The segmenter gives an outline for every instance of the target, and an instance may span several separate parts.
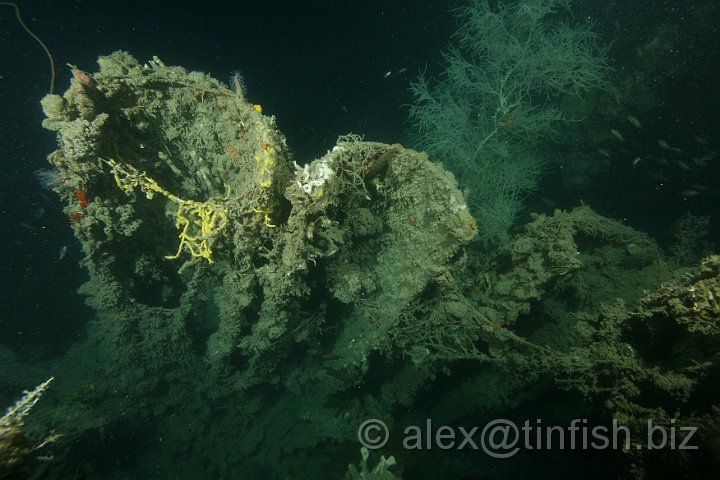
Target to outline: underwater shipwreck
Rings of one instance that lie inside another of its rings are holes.
[[[720,458],[720,407],[717,403],[720,371],[720,256],[707,256],[692,268],[672,264],[652,238],[618,221],[597,215],[588,205],[533,217],[502,249],[489,253],[477,247],[478,226],[453,175],[422,152],[399,145],[370,142],[348,133],[324,156],[304,165],[296,164],[274,118],[246,99],[239,84],[233,88],[205,74],[165,65],[158,57],[142,64],[125,51],[101,57],[95,74],[75,69],[67,92],[43,98],[44,128],[57,133],[57,149],[48,157],[60,180],[54,186],[81,247],[88,278],[78,291],[96,313],[85,338],[53,365],[55,379],[28,418],[27,436],[40,439],[55,431],[61,435],[39,449],[18,447],[10,457],[33,463],[42,450],[55,450],[57,461],[78,465],[89,450],[113,451],[118,443],[135,442],[138,450],[127,455],[137,478],[153,478],[154,468],[185,478],[417,478],[459,477],[473,463],[472,471],[518,472],[534,453],[526,450],[503,462],[476,452],[437,453],[404,447],[398,440],[408,424],[481,425],[494,418],[551,418],[560,425],[585,417],[597,424],[628,427],[630,444],[647,445],[644,429],[648,418],[698,449],[623,448],[575,452],[577,458],[602,458],[612,472],[700,471]],[[358,443],[358,427],[369,418],[386,424],[391,440],[371,453]],[[20,434],[24,413],[3,423],[14,443],[32,444]]]

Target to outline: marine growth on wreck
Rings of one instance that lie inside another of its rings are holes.
[[[35,413],[40,428],[63,433],[55,442],[72,449],[73,439],[98,436],[123,424],[150,424],[165,446],[146,450],[134,467],[136,472],[157,464],[177,477],[249,477],[260,467],[279,477],[325,478],[330,464],[335,478],[396,478],[430,467],[427,457],[390,443],[374,452],[357,447],[358,427],[368,419],[380,419],[393,437],[400,437],[405,426],[429,418],[444,425],[479,424],[551,395],[579,399],[599,422],[617,421],[636,428],[650,415],[664,427],[706,424],[695,440],[710,449],[718,408],[701,402],[702,391],[712,388],[716,374],[720,261],[712,256],[681,277],[651,238],[584,206],[534,217],[504,248],[490,252],[477,246],[477,224],[453,175],[419,151],[345,135],[324,156],[302,166],[295,162],[273,117],[226,85],[205,74],[166,65],[157,57],[143,64],[122,50],[98,59],[98,72],[74,72],[67,92],[43,98],[44,127],[57,133],[57,149],[48,157],[60,180],[50,184],[58,194],[83,253],[82,266],[89,274],[79,292],[96,313],[85,340],[74,347],[60,362],[76,366],[76,374],[55,379],[52,406]],[[617,464],[639,466],[654,461],[655,451],[615,451]],[[462,458],[450,456],[444,467],[459,473]],[[664,452],[663,457],[687,462],[686,452]],[[582,414],[568,406],[564,419]],[[441,398],[431,393],[442,386]]]

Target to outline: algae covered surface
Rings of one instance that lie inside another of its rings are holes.
[[[72,460],[92,449],[137,444],[121,473],[149,479],[159,470],[168,478],[339,478],[415,478],[462,474],[468,458],[452,454],[441,459],[393,441],[372,453],[358,445],[358,427],[368,419],[380,419],[394,436],[401,437],[406,426],[430,419],[446,425],[476,425],[558,395],[583,407],[568,408],[564,418],[552,405],[547,409],[562,422],[586,414],[601,423],[614,419],[635,427],[650,415],[664,426],[710,424],[695,439],[711,449],[719,424],[718,409],[704,399],[717,380],[720,261],[711,255],[693,269],[677,269],[650,237],[584,206],[534,217],[501,248],[490,252],[477,245],[478,226],[453,175],[419,151],[345,134],[322,158],[298,165],[274,119],[246,99],[239,85],[233,89],[207,75],[167,65],[156,57],[143,64],[124,51],[100,57],[98,72],[73,71],[71,87],[63,94],[43,98],[44,127],[57,133],[57,147],[48,158],[63,180],[54,185],[82,250],[87,279],[79,291],[96,314],[86,334],[59,362],[51,396],[37,414],[38,429],[63,433],[54,443]],[[610,462],[628,470],[649,468],[657,458],[693,465],[690,452],[621,450],[606,454]],[[495,464],[489,455],[474,461],[500,475],[516,463]]]

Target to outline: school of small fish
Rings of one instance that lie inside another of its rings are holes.
[[[612,128],[608,131],[615,141],[614,146],[619,144],[625,145],[616,148],[598,148],[597,153],[608,160],[622,156],[629,156],[633,148],[642,148],[643,154],[631,156],[631,164],[633,168],[647,164],[651,166],[655,165],[660,169],[650,171],[649,176],[659,181],[666,181],[665,168],[676,168],[687,175],[692,174],[698,174],[697,169],[706,167],[713,160],[720,157],[720,148],[704,137],[699,135],[694,137],[695,145],[688,148],[688,152],[701,151],[694,154],[686,153],[684,149],[673,145],[663,138],[657,138],[656,143],[660,150],[655,153],[646,154],[644,151],[649,150],[643,143],[633,140],[626,140],[627,131],[623,132],[621,128]],[[708,187],[696,183],[691,185],[679,194],[685,199],[692,198],[711,191]],[[629,139],[634,137],[633,131],[641,131],[643,127],[641,121],[635,116],[628,114],[625,119],[635,130],[629,130]]]

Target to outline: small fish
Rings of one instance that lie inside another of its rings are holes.
[[[706,166],[706,161],[701,158],[692,158],[694,164],[700,167],[702,167]]]
[[[661,172],[652,172],[649,177],[656,181],[661,183],[665,181],[666,179],[665,175]]]
[[[627,119],[635,128],[640,129],[642,128],[640,121],[635,117],[631,115],[629,115],[628,114]]]
[[[683,170],[687,171],[691,171],[691,169],[689,165],[685,162],[681,160],[679,160],[675,163],[677,163],[677,166]]]
[[[697,143],[704,146],[708,146],[709,144],[709,142],[704,138],[700,136],[695,136],[694,138]]]
[[[29,230],[37,232],[38,232],[42,231],[36,227],[33,226],[23,222],[20,222],[19,225]]]
[[[639,156],[635,158],[632,163],[633,167],[637,166],[637,165],[642,159],[642,157],[639,157]]]
[[[607,158],[610,158],[610,153],[604,149],[598,148],[597,151],[599,154]]]
[[[403,68],[399,70],[395,73],[399,74],[404,73],[407,71],[407,68]]]
[[[59,260],[62,260],[65,256],[67,252],[67,246],[64,245],[60,248],[59,253]]]
[[[623,142],[625,141],[624,137],[622,135],[619,131],[615,129],[611,129],[610,132],[614,137]]]
[[[329,361],[342,359],[343,357],[337,354],[333,353],[327,353],[322,355],[321,354],[321,359],[325,361]]]
[[[685,197],[693,197],[701,193],[696,190],[689,189],[682,192],[682,195]]]
[[[672,147],[665,141],[661,139],[658,139],[657,142],[659,146],[663,149],[668,150],[672,150]]]
[[[386,79],[391,76],[392,72],[393,71],[388,71],[384,74],[383,78]]]
[[[339,107],[344,113],[348,113],[348,108],[344,105],[341,104]]]

